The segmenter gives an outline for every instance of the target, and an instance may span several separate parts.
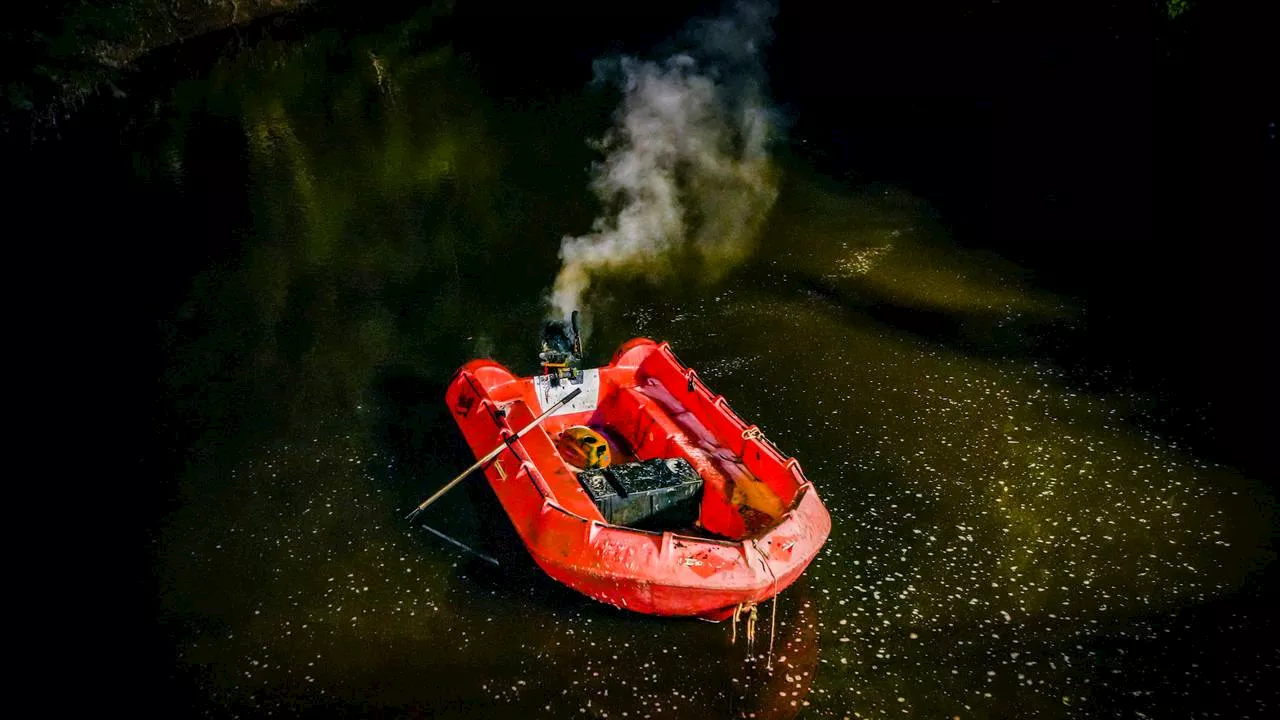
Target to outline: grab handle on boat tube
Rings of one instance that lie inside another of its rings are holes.
[[[495,458],[512,443],[527,432],[535,427],[544,419],[561,407],[569,403],[582,392],[582,388],[576,388],[546,410],[522,429],[502,441],[503,442],[424,501],[405,517],[410,521],[442,496],[458,484],[475,470],[480,468]]]

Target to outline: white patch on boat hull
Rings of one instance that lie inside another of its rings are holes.
[[[582,382],[576,383],[562,379],[556,387],[551,384],[549,375],[538,375],[533,378],[535,394],[540,406],[537,412],[541,412],[554,404],[576,388],[582,388],[582,393],[572,401],[557,409],[552,415],[556,416],[596,410],[599,398],[599,369],[589,369],[582,372]]]

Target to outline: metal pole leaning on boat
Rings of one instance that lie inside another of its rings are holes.
[[[527,425],[511,436],[424,501],[406,516],[406,520],[411,520],[477,469],[482,467],[495,458],[512,442],[518,439],[527,432],[537,426],[541,421],[560,408],[571,401],[582,392],[582,388],[576,388],[558,401]]]

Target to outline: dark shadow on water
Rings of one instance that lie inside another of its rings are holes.
[[[869,327],[893,333],[920,342],[942,345],[948,349],[972,357],[1003,358],[1037,353],[1037,343],[1034,335],[1026,332],[1025,323],[1008,323],[1003,313],[966,311],[932,306],[908,305],[869,286],[846,287],[812,274],[790,272],[788,276],[801,293],[820,301],[838,315],[841,323],[856,327]],[[797,289],[781,285],[774,288],[776,294],[791,296]]]
[[[798,274],[795,280],[804,293],[817,297],[843,312],[849,322],[856,323],[860,320],[867,320],[896,330],[925,338],[931,341],[957,344],[962,338],[962,326],[965,319],[952,312],[894,304],[868,290],[849,292],[822,278],[808,274]]]
[[[552,604],[563,604],[571,592],[547,578],[533,562],[482,472],[478,471],[406,526],[420,537],[420,550],[433,556],[456,558],[456,574],[467,576],[466,584],[477,594],[498,593],[508,602],[515,595],[545,596]],[[383,371],[375,382],[376,411],[373,433],[380,454],[387,459],[375,469],[383,475],[381,481],[395,492],[405,513],[476,461],[444,402],[447,383],[402,368]],[[498,567],[475,555],[464,551],[420,528],[423,523],[482,554],[498,560]]]
[[[441,465],[460,461],[469,455],[469,450],[453,423],[443,401],[447,383],[434,378],[427,378],[403,368],[390,368],[382,371],[374,382],[375,413],[374,432],[379,448],[388,455],[399,476],[421,476]]]

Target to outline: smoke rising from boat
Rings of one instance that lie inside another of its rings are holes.
[[[562,239],[560,254],[562,266],[549,297],[553,319],[567,318],[572,310],[583,306],[593,281],[605,273],[626,271],[657,279],[669,272],[674,257],[698,263],[701,274],[715,278],[748,253],[777,195],[776,174],[767,149],[775,119],[765,97],[760,51],[769,38],[773,7],[763,2],[737,2],[720,18],[691,22],[677,42],[681,49],[660,62],[623,56],[596,62],[595,81],[615,83],[624,94],[612,127],[596,145],[605,157],[592,170],[591,188],[604,209],[587,234]]]

